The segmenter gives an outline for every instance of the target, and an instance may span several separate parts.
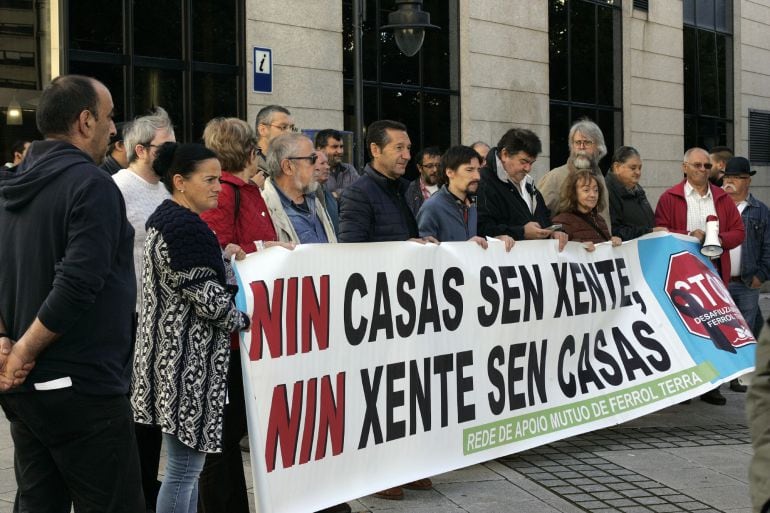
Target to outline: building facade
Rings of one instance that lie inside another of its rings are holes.
[[[602,126],[610,151],[621,144],[635,146],[642,154],[644,165],[642,182],[654,204],[663,190],[681,179],[682,153],[686,147],[726,145],[749,157],[758,173],[752,180],[755,193],[770,202],[770,43],[770,0],[428,0],[422,6],[441,29],[427,32],[423,48],[414,58],[400,55],[390,32],[381,30],[394,6],[393,0],[362,0],[364,126],[379,117],[405,121],[415,149],[483,140],[493,145],[510,126],[529,127],[542,138],[544,151],[533,168],[537,177],[566,161],[568,126],[585,115]],[[161,3],[137,0],[114,3],[109,16],[115,23],[96,24],[91,13],[103,11],[105,3],[94,0],[0,0],[0,19],[20,21],[0,23],[0,76],[20,77],[0,81],[0,108],[6,109],[12,98],[23,103],[24,127],[3,125],[4,151],[21,130],[34,130],[34,97],[50,78],[66,71],[96,75],[111,87],[120,118],[132,118],[159,104],[171,112],[181,139],[197,140],[207,119],[217,115],[233,115],[252,121],[260,107],[278,103],[291,109],[298,127],[309,130],[330,127],[352,131],[355,123],[353,61],[353,0],[179,0]],[[254,47],[271,50],[272,93],[254,92]]]

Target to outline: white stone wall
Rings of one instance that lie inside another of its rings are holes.
[[[507,129],[518,126],[533,130],[542,139],[543,151],[532,171],[537,179],[550,168],[549,133],[549,91],[548,0],[513,1],[509,0],[460,0],[461,129],[461,143],[468,144],[480,139],[494,145]]]
[[[247,118],[252,124],[260,108],[272,104],[280,104],[292,112],[297,127],[315,129],[330,128],[343,129],[342,18],[342,1],[335,0],[246,0],[247,101]],[[253,46],[272,48],[273,61],[273,94],[261,94],[252,92]]]
[[[681,1],[663,0],[650,0],[648,13],[632,9],[632,2],[623,2],[623,77],[624,143],[638,149],[643,160],[642,184],[654,208],[661,193],[682,179],[681,166],[684,142],[683,87],[683,14]]]
[[[748,122],[749,110],[757,110],[770,111],[770,36],[770,0],[739,0],[734,2],[735,39],[734,45],[735,93],[735,151],[740,155],[749,156]],[[751,189],[753,194],[770,206],[770,166],[753,166],[757,173],[752,179]]]

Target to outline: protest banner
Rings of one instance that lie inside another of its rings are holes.
[[[361,244],[300,245],[293,251],[273,247],[238,262],[239,306],[252,316],[252,329],[243,335],[241,347],[256,498],[259,512],[308,512],[391,487],[633,419],[698,395],[754,368],[754,339],[723,284],[690,238],[657,234],[613,248],[608,243],[591,252],[572,242],[559,254],[555,241],[518,241],[510,253],[494,241],[486,251],[473,242],[422,245],[410,242]]]

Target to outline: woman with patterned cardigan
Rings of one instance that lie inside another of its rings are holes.
[[[160,425],[168,455],[166,474],[158,496],[157,513],[195,512],[197,504],[197,482],[207,454],[222,451],[223,412],[226,400],[226,379],[230,355],[229,332],[249,327],[249,317],[236,309],[233,300],[236,288],[227,284],[225,261],[215,235],[198,214],[216,206],[220,185],[221,166],[214,153],[201,145],[166,143],[159,149],[154,166],[172,197],[161,204],[148,220],[143,273],[143,299],[135,350],[131,397],[136,422]],[[242,257],[243,251],[236,247],[235,252]]]

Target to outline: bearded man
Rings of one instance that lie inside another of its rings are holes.
[[[582,119],[573,124],[569,132],[569,141],[570,155],[567,163],[546,173],[537,185],[553,218],[561,212],[560,204],[561,192],[561,187],[569,173],[579,170],[588,169],[594,174],[599,185],[603,190],[604,197],[609,197],[604,177],[598,165],[599,161],[607,154],[607,150],[603,134],[598,125],[587,119]],[[608,205],[600,213],[611,231],[611,222]]]

